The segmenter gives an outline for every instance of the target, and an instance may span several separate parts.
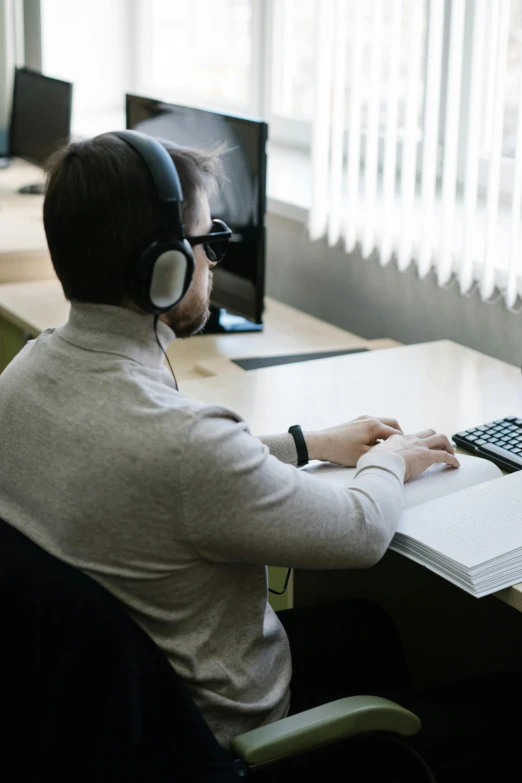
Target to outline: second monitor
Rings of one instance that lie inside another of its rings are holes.
[[[9,143],[11,156],[21,158],[40,167],[44,166],[50,154],[69,141],[70,132],[73,85],[69,82],[48,77],[36,71],[25,68],[15,68]],[[21,186],[20,193],[44,193],[43,182]]]
[[[211,216],[222,218],[234,232],[225,258],[213,272],[214,281],[211,302],[212,317],[205,328],[205,332],[248,331],[262,329],[265,270],[266,152],[268,126],[264,122],[177,105],[133,95],[126,95],[126,127],[185,146],[211,148],[223,143],[226,150],[223,155],[224,179],[218,194],[211,204]]]

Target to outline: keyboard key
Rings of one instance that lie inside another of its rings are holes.
[[[483,431],[488,429],[488,425],[482,425],[478,427],[477,426],[477,430]]]
[[[495,445],[498,447],[504,448],[507,446],[507,442],[504,440],[499,440]]]
[[[514,454],[519,454],[522,452],[522,448],[516,447],[518,448],[510,449],[510,451]]]
[[[510,462],[516,465],[520,468],[522,468],[522,454],[515,454],[511,453],[505,449],[495,445],[488,444],[488,446],[483,448],[485,453],[489,453],[502,459],[508,462]]]
[[[477,436],[475,435],[469,435],[464,439],[468,442],[470,442],[472,443],[478,440]]]
[[[505,421],[511,422],[516,421],[516,417],[515,416],[505,417]]]
[[[517,425],[522,426],[522,419],[516,419],[515,422]]]
[[[465,438],[468,434],[468,431],[463,431],[459,433],[457,433],[457,437]]]
[[[477,446],[481,446],[487,443],[488,441],[484,439],[479,439],[481,440],[477,440],[474,445]]]

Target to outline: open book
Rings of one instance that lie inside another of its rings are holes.
[[[499,468],[484,459],[458,454],[461,467],[457,470],[441,465],[434,466],[404,486],[404,510],[390,548],[430,569],[478,598],[522,581],[522,470],[504,477]],[[340,485],[346,485],[355,474],[355,470],[315,462],[304,469],[316,477]]]

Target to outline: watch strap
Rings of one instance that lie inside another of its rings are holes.
[[[292,436],[296,445],[297,457],[297,466],[301,467],[307,464],[309,460],[308,451],[303,433],[300,425],[292,425],[288,431]]]

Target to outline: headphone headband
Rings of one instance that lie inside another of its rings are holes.
[[[112,131],[110,135],[116,136],[133,148],[146,163],[154,182],[159,202],[162,203],[183,202],[183,195],[178,173],[171,157],[165,147],[154,138],[138,131],[130,130]]]

